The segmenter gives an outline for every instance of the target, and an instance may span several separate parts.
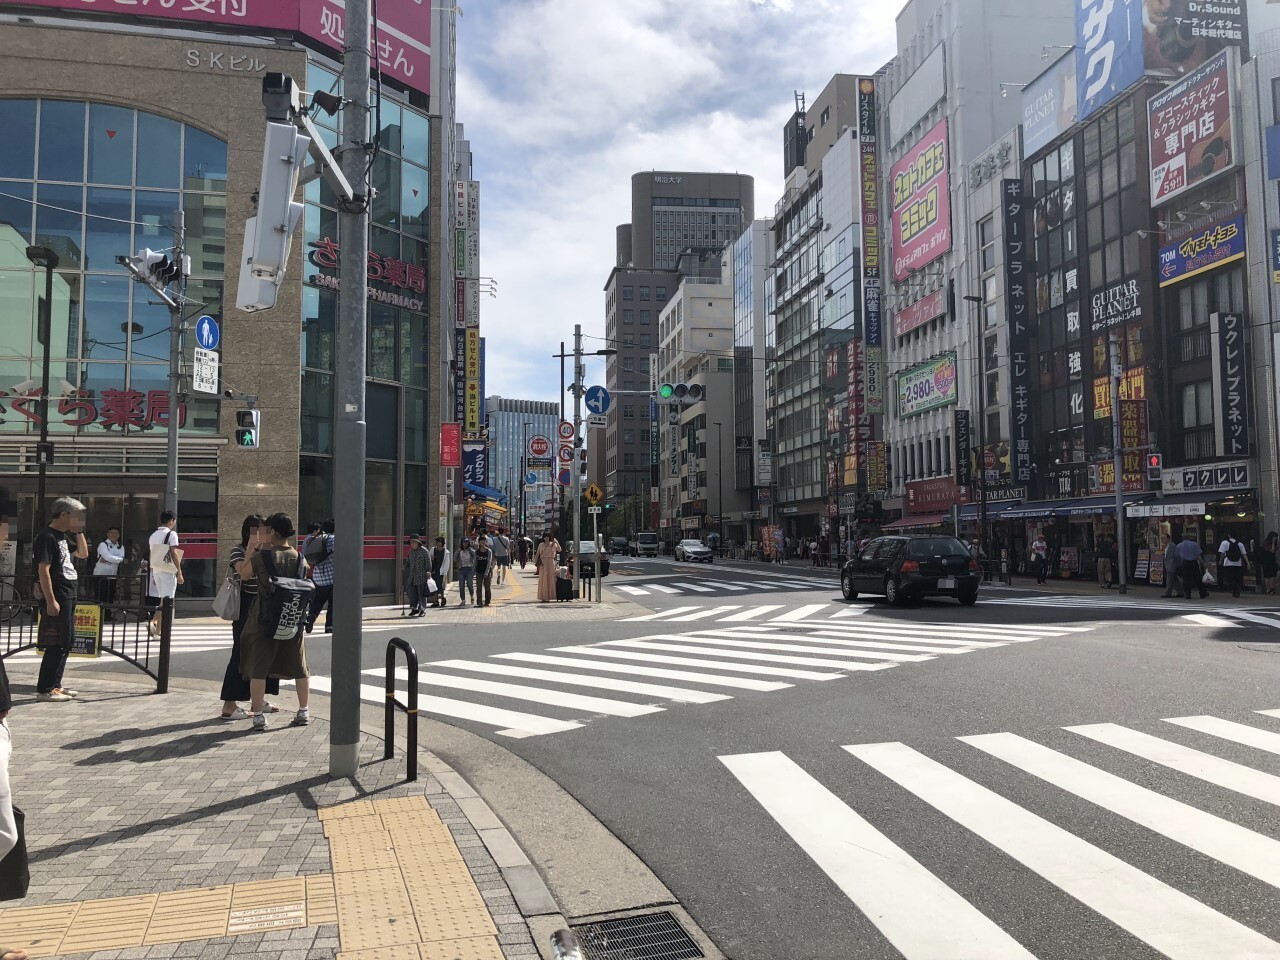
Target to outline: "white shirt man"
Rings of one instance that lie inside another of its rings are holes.
[[[100,543],[97,548],[97,560],[92,574],[97,577],[114,577],[118,575],[119,567],[125,558],[125,549],[119,541],[119,531],[114,529],[108,531],[107,538]]]
[[[156,612],[149,628],[152,634],[158,636],[161,630],[162,599],[175,597],[177,586],[184,582],[180,555],[175,555],[176,574],[159,571],[155,567],[155,563],[151,560],[148,587],[148,599],[155,602]],[[170,548],[179,547],[179,539],[176,533],[176,517],[172,511],[166,510],[162,512],[160,526],[149,538],[149,557],[156,554],[154,547],[165,544]]]
[[[1231,589],[1234,597],[1239,598],[1243,584],[1243,569],[1245,564],[1246,546],[1229,533],[1218,547],[1220,582],[1223,589]],[[1231,558],[1234,551],[1236,558]]]

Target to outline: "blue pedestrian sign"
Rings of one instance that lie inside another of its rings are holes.
[[[538,483],[538,475],[532,471],[528,471],[524,477],[526,485],[532,485]]]
[[[196,338],[200,347],[207,350],[213,350],[217,348],[220,342],[220,331],[218,323],[211,316],[203,315],[196,321],[195,328]]]
[[[611,406],[611,396],[605,387],[596,385],[586,389],[584,396],[584,402],[589,412],[593,414],[605,414]]]

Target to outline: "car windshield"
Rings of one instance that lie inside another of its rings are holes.
[[[910,556],[915,558],[932,557],[969,556],[969,551],[958,539],[947,537],[912,540],[909,549]]]
[[[700,541],[692,540],[684,540],[681,545],[686,548],[700,548],[704,546]]]

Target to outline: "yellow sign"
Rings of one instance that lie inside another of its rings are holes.
[[[592,482],[587,489],[584,494],[589,503],[593,506],[598,504],[603,497],[603,493],[596,483]]]
[[[75,608],[73,634],[70,640],[69,657],[99,658],[101,650],[102,618],[102,607],[95,603],[77,603]],[[37,651],[43,651],[46,646],[40,639],[39,624],[37,630]],[[41,624],[46,616],[42,606],[39,616]]]

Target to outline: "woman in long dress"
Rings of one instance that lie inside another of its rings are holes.
[[[538,572],[538,599],[542,602],[555,601],[556,593],[557,558],[561,548],[559,542],[554,540],[549,532],[545,532],[535,554],[535,562]]]

